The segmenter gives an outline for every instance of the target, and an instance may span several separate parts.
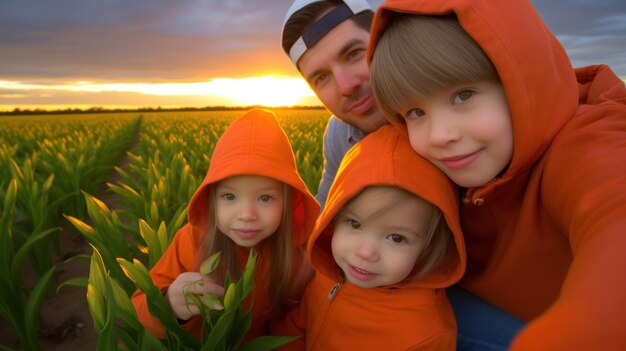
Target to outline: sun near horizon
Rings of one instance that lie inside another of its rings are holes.
[[[230,107],[260,105],[270,107],[288,107],[300,105],[313,106],[321,104],[306,82],[299,77],[264,75],[263,76],[239,78],[217,78],[204,81],[168,83],[102,83],[83,81],[77,81],[60,84],[35,84],[16,81],[0,80],[0,89],[11,90],[11,94],[0,95],[0,110],[10,111],[14,109],[33,109],[37,108],[45,110],[53,109],[98,107],[111,108],[170,107],[192,107],[221,106]]]

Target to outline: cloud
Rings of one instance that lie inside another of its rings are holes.
[[[610,65],[615,72],[622,77],[626,77],[626,8],[622,0],[604,0],[600,1],[580,0],[532,0],[535,7],[550,29],[555,33],[566,49],[574,66],[582,66],[602,63]]]
[[[188,0],[182,1],[160,0],[91,0],[57,0],[53,1],[22,0],[3,2],[0,18],[0,79],[20,81],[71,82],[85,80],[96,82],[187,82],[204,81],[216,78],[238,78],[271,74],[296,76],[296,72],[280,49],[279,38],[282,22],[291,0],[254,1],[250,0]],[[621,77],[626,77],[626,8],[621,0],[532,0],[540,14],[563,43],[575,66],[607,62]],[[383,0],[370,0],[375,7]]]
[[[288,6],[284,1],[245,2],[229,1],[106,1],[74,1],[66,0],[50,2],[27,0],[9,3],[0,14],[0,43],[3,53],[0,57],[0,77],[7,79],[32,79],[38,77],[47,77],[51,79],[83,79],[109,81],[124,79],[130,81],[183,81],[207,79],[217,77],[240,77],[272,70],[288,74],[289,63],[280,50],[278,37],[282,19],[275,9]]]

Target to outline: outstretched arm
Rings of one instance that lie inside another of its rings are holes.
[[[626,109],[623,105],[613,104],[613,108],[604,110],[600,113],[591,110],[581,116],[574,126],[575,130],[565,130],[561,133],[572,137],[555,141],[551,155],[556,156],[545,169],[543,193],[550,216],[560,225],[569,237],[573,258],[558,299],[548,311],[534,321],[517,337],[512,346],[512,350],[616,350],[626,348],[626,280],[623,272],[626,266]]]

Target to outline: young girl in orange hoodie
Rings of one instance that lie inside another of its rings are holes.
[[[623,81],[606,66],[600,65],[573,69],[562,46],[542,21],[529,1],[453,0],[432,1],[387,0],[375,14],[369,50],[373,91],[386,117],[407,135],[414,150],[437,166],[462,188],[461,222],[468,253],[467,273],[460,284],[471,292],[529,323],[512,342],[512,350],[617,350],[626,348],[626,279],[621,278],[626,259],[626,91]]]
[[[183,295],[183,286],[190,285],[188,292],[199,294],[210,292],[223,295],[222,285],[227,272],[233,281],[238,278],[247,261],[249,250],[254,247],[259,253],[252,294],[247,303],[253,299],[251,327],[246,335],[245,340],[269,334],[269,322],[279,318],[297,303],[310,276],[304,248],[320,208],[298,174],[292,149],[286,136],[272,113],[264,110],[251,110],[232,122],[216,145],[206,177],[190,201],[188,212],[188,224],[181,228],[164,254],[150,272],[156,286],[161,289],[183,327],[191,331],[199,338],[202,321],[197,307]],[[138,291],[131,297],[139,318],[148,330],[158,337],[164,338],[164,328],[148,311],[145,293]],[[221,252],[220,267],[207,277],[199,273],[199,263],[217,251]]]
[[[306,251],[317,274],[307,287],[300,306],[292,311],[274,333],[280,335],[301,335],[299,339],[285,346],[280,350],[456,350],[456,323],[444,289],[461,279],[465,266],[465,252],[458,221],[458,197],[455,188],[442,172],[414,153],[409,144],[392,126],[386,126],[366,137],[346,154],[331,188],[326,204],[317,222]]]

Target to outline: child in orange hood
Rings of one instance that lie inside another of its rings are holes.
[[[305,254],[306,243],[319,211],[319,206],[298,174],[292,149],[286,136],[271,112],[262,110],[251,110],[232,122],[216,145],[206,177],[190,201],[188,212],[188,224],[181,228],[164,254],[150,272],[155,284],[162,289],[174,312],[181,321],[183,328],[190,330],[199,338],[201,321],[198,308],[183,295],[183,286],[196,281],[205,283],[190,285],[189,292],[200,294],[209,291],[223,296],[223,282],[227,271],[232,280],[238,278],[247,261],[249,251],[253,246],[259,253],[253,288],[252,325],[244,339],[248,340],[269,333],[269,322],[279,318],[297,303],[310,276]],[[148,311],[145,293],[138,291],[131,297],[139,318],[150,332],[161,338],[165,337],[163,327]],[[206,258],[217,251],[221,252],[221,265],[213,275],[205,276],[199,273],[199,264]]]
[[[303,336],[280,350],[454,350],[456,346],[456,323],[444,289],[459,280],[465,269],[465,251],[458,221],[458,196],[454,186],[441,172],[413,152],[408,142],[391,126],[386,126],[369,135],[351,149],[344,158],[329,193],[328,200],[316,224],[306,252],[317,274],[307,287],[300,306],[292,311],[275,332],[279,335],[298,335]]]
[[[512,350],[613,350],[626,348],[626,280],[620,277],[626,264],[626,122],[626,90],[623,82],[604,65],[573,69],[562,46],[541,20],[529,1],[450,0],[436,1],[388,0],[377,11],[373,25],[369,53],[373,91],[388,120],[406,134],[414,150],[438,167],[463,189],[461,221],[468,254],[467,272],[460,284],[468,291],[530,323],[514,338]]]

